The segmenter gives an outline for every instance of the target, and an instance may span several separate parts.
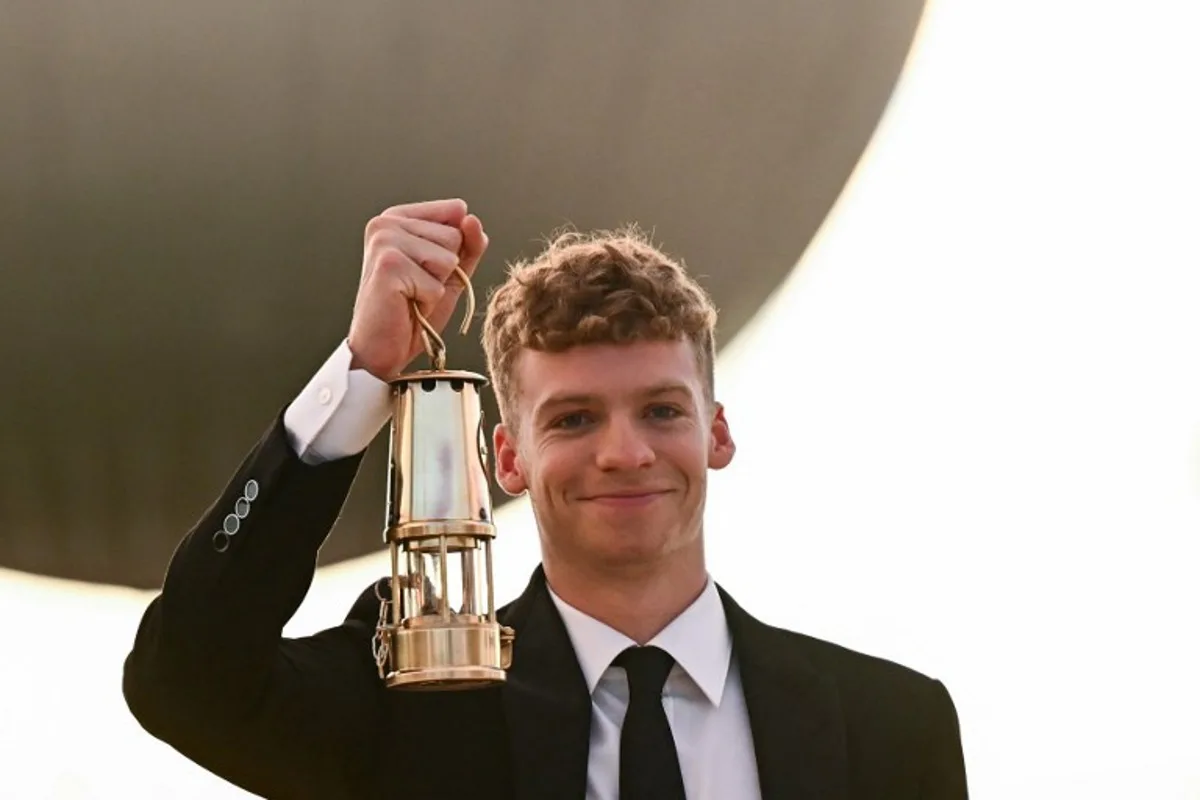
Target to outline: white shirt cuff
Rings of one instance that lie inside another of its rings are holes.
[[[352,357],[347,341],[343,341],[284,412],[284,424],[292,449],[303,462],[311,465],[355,455],[364,451],[390,418],[392,411],[391,390],[388,384],[361,369],[351,371],[349,367]]]

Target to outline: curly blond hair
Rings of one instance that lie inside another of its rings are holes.
[[[690,339],[709,403],[713,400],[714,333],[718,312],[706,291],[688,274],[684,265],[662,252],[634,225],[615,231],[563,232],[554,237],[535,259],[510,264],[507,280],[490,294],[482,334],[483,346],[503,421],[513,425],[517,390],[513,372],[516,359],[523,348],[558,353],[576,345]]]

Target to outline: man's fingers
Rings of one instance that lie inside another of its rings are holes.
[[[482,228],[480,220],[472,214],[464,219],[462,227],[463,245],[460,254],[460,266],[469,277],[473,275],[488,245],[488,239]],[[456,276],[447,283],[445,293],[427,318],[438,331],[442,330],[456,310],[465,288],[461,281]]]
[[[377,260],[389,250],[398,250],[442,283],[449,280],[459,262],[457,253],[413,234],[403,229],[377,231],[367,244],[368,251],[375,254],[374,260]]]
[[[377,274],[372,278],[387,287],[388,293],[397,293],[408,299],[415,299],[426,318],[442,299],[446,292],[445,284],[416,263],[408,254],[397,248],[393,248],[379,255]]]
[[[488,239],[483,230],[481,221],[475,215],[469,215],[464,218],[461,227],[463,240],[460,252],[460,265],[468,275],[472,275],[488,245]]]
[[[408,217],[398,217],[395,222],[405,230],[428,241],[436,243],[451,253],[458,254],[462,246],[463,236],[460,227]]]
[[[348,338],[355,363],[383,381],[405,367],[422,348],[420,326],[409,311],[413,303],[436,331],[442,331],[461,299],[464,286],[457,273],[460,267],[468,276],[473,273],[488,243],[478,218],[468,214],[466,203],[458,198],[392,206],[366,223],[362,275]]]
[[[467,213],[467,205],[465,201],[456,198],[399,205],[389,208],[383,212],[383,216],[414,218],[459,227]]]

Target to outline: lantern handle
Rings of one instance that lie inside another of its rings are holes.
[[[445,370],[446,364],[446,346],[444,340],[420,311],[416,300],[411,300],[411,309],[421,329],[420,333],[427,353],[435,369],[439,371]],[[461,267],[456,265],[454,269],[454,273],[462,283],[467,295],[467,310],[460,327],[460,333],[465,336],[469,330],[476,308],[476,298],[469,277]]]

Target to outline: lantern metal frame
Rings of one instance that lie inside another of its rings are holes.
[[[492,547],[496,536],[487,477],[487,449],[480,395],[488,380],[478,373],[445,369],[445,344],[413,302],[412,311],[434,368],[401,375],[391,381],[393,408],[389,439],[385,540],[391,557],[390,591],[385,595],[376,588],[381,610],[372,648],[380,676],[389,688],[416,690],[450,690],[482,688],[503,683],[511,662],[515,631],[500,624],[496,614]],[[461,329],[466,334],[474,311],[474,295],[467,275],[456,270],[468,294],[468,311]],[[451,607],[451,574],[458,574],[463,605],[457,610]],[[460,570],[450,568],[456,558]]]

